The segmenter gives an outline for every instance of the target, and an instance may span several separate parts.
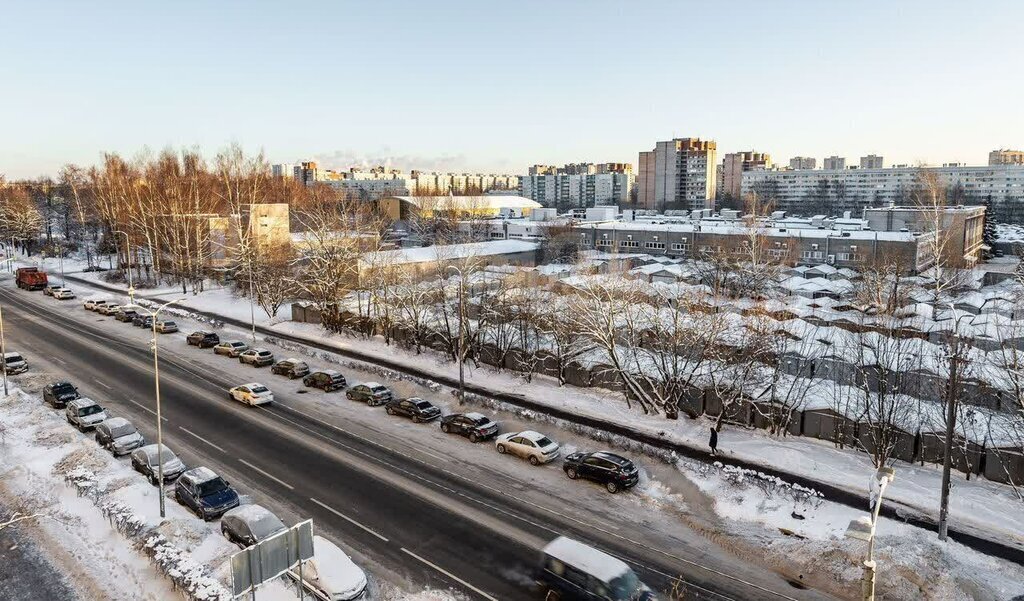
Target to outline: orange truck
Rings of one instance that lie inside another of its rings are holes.
[[[26,267],[24,268],[18,268],[16,274],[16,282],[18,287],[27,290],[42,290],[47,286],[48,282],[47,274],[35,267]]]

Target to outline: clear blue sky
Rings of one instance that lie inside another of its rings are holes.
[[[274,163],[314,157],[334,168],[389,158],[396,167],[523,172],[530,163],[637,161],[637,152],[676,135],[717,139],[720,153],[751,148],[771,153],[778,162],[800,153],[809,156],[883,154],[888,162],[984,162],[990,148],[1024,145],[1024,64],[1022,58],[1024,2],[882,1],[653,1],[281,2],[2,1],[0,10],[0,172],[12,178],[55,172],[63,162],[95,163],[104,149],[132,154],[142,147],[196,146],[211,154],[233,140],[265,151]]]

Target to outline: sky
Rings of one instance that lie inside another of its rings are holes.
[[[315,159],[330,169],[385,163],[396,168],[523,173],[534,163],[637,161],[637,153],[676,136],[716,139],[719,154],[750,149],[770,153],[777,163],[797,155],[814,156],[882,154],[888,163],[985,163],[992,148],[1024,146],[1024,83],[1020,45],[1024,28],[1024,2],[792,0],[760,1],[456,1],[278,2],[246,1],[106,2],[0,0],[0,173],[11,179],[56,173],[64,163],[95,164],[105,151],[134,156],[145,148],[196,147],[210,156],[234,141],[251,151],[263,150],[272,163]]]

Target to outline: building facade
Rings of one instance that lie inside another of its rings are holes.
[[[772,202],[776,208],[798,214],[839,214],[844,211],[852,211],[859,216],[865,208],[887,205],[905,205],[913,202],[914,192],[920,188],[922,175],[933,174],[945,189],[947,204],[990,205],[993,219],[1006,223],[1024,223],[1024,165],[968,166],[949,165],[941,167],[894,167],[878,169],[808,170],[778,170],[750,171],[743,174],[742,190],[744,195],[757,190],[760,197]]]
[[[354,167],[345,172],[321,169],[315,162],[304,162],[292,168],[292,176],[304,185],[325,184],[368,200],[373,200],[392,195],[434,195],[455,194],[460,195],[481,194],[496,190],[504,190],[514,194],[519,187],[519,176],[491,174],[442,173],[418,171],[407,172],[378,166],[368,169]],[[271,174],[276,177],[286,177],[287,163],[271,166]]]
[[[997,165],[1019,165],[1024,164],[1024,151],[1019,150],[999,149],[990,152],[988,163],[990,166]]]
[[[631,165],[619,163],[608,163],[599,165],[589,164],[567,165],[561,168],[541,165],[536,165],[530,168],[530,174],[519,178],[518,194],[533,200],[546,207],[554,207],[561,211],[598,206],[616,206],[630,202],[634,179]]]
[[[799,156],[789,159],[789,165],[790,169],[800,170],[807,169],[815,169],[817,165],[816,159],[812,157],[806,157]]]
[[[752,151],[725,154],[722,163],[719,168],[719,185],[716,198],[738,200],[742,199],[742,174],[747,171],[771,168],[771,158],[769,154]]]
[[[846,168],[846,160],[845,158],[833,155],[834,156],[826,157],[823,161],[823,170],[841,170]]]
[[[653,151],[639,153],[639,181],[638,204],[640,208],[657,210],[674,209],[694,209],[713,208],[717,182],[717,146],[715,141],[696,138],[679,138],[657,143]]]
[[[955,267],[971,267],[980,260],[984,246],[983,237],[984,232],[985,206],[962,206],[944,207],[937,211],[931,209],[912,206],[871,208],[865,210],[864,215],[870,229],[884,231],[937,232],[936,244],[944,266]]]
[[[882,169],[884,166],[884,161],[882,156],[872,154],[860,158],[860,169]]]

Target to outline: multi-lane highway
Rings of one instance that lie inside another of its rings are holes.
[[[539,548],[559,534],[569,535],[624,558],[652,588],[664,593],[681,577],[687,586],[687,599],[828,599],[824,593],[792,587],[780,574],[735,557],[669,516],[646,517],[629,492],[613,496],[596,487],[566,480],[557,464],[527,471],[508,457],[509,474],[474,462],[483,449],[457,437],[446,438],[432,425],[411,426],[364,407],[357,413],[341,394],[310,400],[315,394],[263,370],[256,377],[274,389],[277,402],[268,408],[253,409],[228,400],[226,389],[240,383],[237,363],[185,345],[184,333],[160,337],[164,441],[191,465],[207,465],[226,476],[233,485],[285,517],[313,519],[317,529],[341,543],[376,576],[407,587],[430,586],[457,589],[471,599],[540,599],[531,585]],[[21,350],[37,370],[72,380],[114,414],[130,418],[151,441],[155,436],[152,358],[144,331],[82,309],[80,300],[63,302],[17,289],[9,279],[0,282],[8,349]],[[440,437],[430,449],[416,441],[426,435]],[[329,410],[332,403],[347,404],[345,418]]]

